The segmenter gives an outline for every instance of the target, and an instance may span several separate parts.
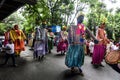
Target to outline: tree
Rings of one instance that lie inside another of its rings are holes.
[[[23,24],[25,19],[17,12],[16,12],[12,14],[7,18],[2,21],[2,23],[0,23],[0,34],[2,34],[3,36],[4,32],[13,27],[14,24],[18,24],[22,30],[24,27],[22,24]]]
[[[97,1],[99,0],[93,0],[95,1],[91,0],[88,2],[90,7],[88,17],[87,15],[88,19],[88,25],[87,25],[90,29],[91,30],[92,30],[95,35],[96,31],[96,26],[98,26],[102,23],[104,19],[106,19],[105,15],[106,17],[107,15],[106,5],[104,3]],[[94,2],[94,3],[93,4],[93,2]]]
[[[24,7],[23,16],[25,16],[26,20],[27,18],[28,25],[37,26],[35,25],[40,25],[43,21],[47,21],[47,24],[51,25],[55,25],[63,23],[67,23],[62,21],[67,21],[61,16],[65,15],[69,15],[68,12],[70,13],[71,10],[72,12],[73,7],[71,1],[67,0],[38,0],[37,4],[32,6],[28,5],[27,5]]]

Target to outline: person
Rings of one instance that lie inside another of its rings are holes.
[[[111,38],[109,42],[106,46],[106,54],[107,54],[112,51],[112,46],[113,44],[114,46],[113,41]]]
[[[5,48],[3,48],[6,52],[5,61],[3,65],[7,64],[9,58],[11,57],[12,58],[13,66],[14,67],[16,67],[17,66],[15,62],[15,56],[14,49],[14,45],[11,39],[9,39],[8,42],[8,44],[6,44]]]
[[[18,56],[20,56],[21,51],[24,51],[25,49],[25,45],[24,41],[26,38],[26,37],[22,30],[19,30],[19,29],[18,25],[14,25],[14,28],[10,30],[10,40],[11,38],[14,44],[15,50],[15,54]]]
[[[29,50],[34,50],[33,47],[34,49],[35,39],[35,33],[33,29],[33,32],[31,34],[31,38],[32,42],[31,49]]]
[[[53,32],[52,32],[50,28],[49,28],[47,33],[48,39],[48,52],[51,53],[51,51],[53,48],[54,44],[54,40],[55,36]]]
[[[8,42],[9,38],[9,33],[10,29],[8,29],[4,34],[5,38],[4,43],[4,45],[5,47]]]
[[[37,27],[35,30],[35,37],[34,50],[34,58],[38,58],[38,60],[40,60],[44,58],[46,52],[45,49],[45,35],[46,37],[45,30],[44,29]]]
[[[90,40],[88,40],[90,39],[86,40],[85,50],[85,54],[88,55],[90,55],[90,51],[89,46]]]
[[[79,17],[78,15],[77,22],[78,22],[77,26],[74,26],[74,25],[69,28],[68,33],[68,39],[69,45],[68,50],[66,54],[65,60],[65,64],[68,68],[72,68],[71,69],[72,74],[75,70],[75,66],[76,68],[77,66],[80,73],[80,75],[84,76],[83,72],[81,68],[81,67],[84,63],[84,54],[85,56],[84,51],[84,47],[85,41],[84,37],[85,33],[85,28],[84,24],[82,24],[84,17],[84,15],[80,15]]]
[[[32,44],[31,37],[32,37],[30,32],[29,34],[28,32],[27,37],[27,44],[30,48]]]
[[[45,44],[45,53],[47,54],[49,52],[48,49],[48,38],[47,34],[49,26],[47,26],[47,22],[45,21],[43,21],[42,24],[41,29],[43,36],[43,37]]]
[[[94,48],[94,44],[93,40],[90,40],[89,47],[90,52],[90,56],[92,56]]]
[[[110,48],[112,49],[109,51],[119,50],[119,47],[116,41],[114,41]]]
[[[99,42],[99,43],[94,45],[94,49],[92,58],[92,62],[91,62],[96,68],[100,66],[104,67],[102,64],[102,62],[104,58],[106,50],[106,46],[109,42],[109,38],[108,40],[107,35],[105,29],[105,23],[102,23],[98,29],[96,35],[96,37]]]
[[[55,46],[57,46],[59,42],[59,37],[60,33],[58,32],[53,33],[55,34],[54,43]]]
[[[65,54],[66,50],[67,52],[68,46],[68,32],[66,31],[66,27],[63,27],[63,29],[60,33],[59,41],[57,47],[57,52],[61,51],[61,54]]]

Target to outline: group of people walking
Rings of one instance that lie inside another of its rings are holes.
[[[4,61],[3,65],[7,64],[9,58],[11,57],[13,62],[13,66],[15,67],[16,66],[15,57],[16,56],[20,56],[21,51],[24,51],[25,50],[25,46],[24,41],[26,38],[26,37],[23,31],[19,29],[19,26],[18,25],[14,25],[14,27],[10,29],[8,29],[5,33],[5,37],[3,51],[5,51],[5,63]]]
[[[61,51],[61,54],[65,54],[66,51],[65,64],[66,66],[72,69],[70,70],[73,72],[75,71],[75,67],[77,67],[81,75],[83,75],[83,73],[81,67],[84,63],[85,51],[85,47],[86,41],[85,37],[86,31],[93,39],[94,45],[91,52],[92,56],[92,60],[91,63],[96,67],[103,66],[102,63],[103,60],[106,52],[106,46],[110,41],[107,37],[107,35],[105,31],[105,23],[101,23],[101,24],[96,32],[96,39],[92,34],[91,32],[87,30],[83,23],[84,17],[85,16],[81,15],[77,18],[77,25],[71,25],[68,30],[65,26],[59,34],[59,37],[56,49],[57,52]],[[39,58],[40,59],[44,57],[46,53],[51,53],[51,49],[53,49],[53,44],[55,36],[51,30],[51,29],[48,28],[48,29],[40,27],[37,27],[35,30],[35,39],[34,50],[34,54],[38,56]],[[40,57],[41,55],[41,58]]]
[[[41,26],[41,27],[40,26],[36,27],[33,33],[34,37],[31,37],[28,42],[29,44],[27,45],[32,44],[31,47],[34,51],[33,55],[34,57],[35,58],[39,60],[43,59],[46,54],[52,53],[51,51],[53,48],[53,46],[56,46],[57,50],[56,48],[56,52],[61,52],[61,54],[65,54],[66,50],[67,52],[68,44],[68,39],[67,41],[68,32],[66,31],[66,27],[62,29],[62,31],[58,33],[57,34],[57,38],[56,36],[52,31],[52,29],[50,28],[45,28]]]
[[[92,63],[95,67],[99,67],[102,66],[103,68],[102,62],[105,56],[106,51],[107,47],[106,47],[110,42],[110,41],[107,37],[107,35],[105,29],[105,23],[101,23],[101,24],[96,32],[96,37],[92,35],[92,33],[88,30],[87,29],[82,22],[83,22],[84,18],[83,14],[77,17],[77,25],[71,25],[67,30],[67,27],[62,28],[62,31],[58,33],[57,34],[58,38],[57,41],[53,41],[56,39],[56,35],[52,32],[51,28],[46,28],[42,26],[40,27],[41,26],[36,27],[32,34],[31,38],[29,38],[28,42],[31,47],[34,51],[33,56],[34,58],[39,60],[43,59],[46,54],[51,53],[52,48],[53,50],[54,42],[56,42],[56,52],[61,52],[61,54],[65,54],[66,51],[65,61],[65,65],[70,68],[71,68],[71,72],[75,72],[75,67],[77,67],[79,71],[82,76],[84,75],[82,70],[81,68],[84,63],[85,51],[85,46],[86,42],[85,35],[87,32],[93,39],[91,44],[93,47],[90,52],[92,54],[92,58],[91,65]],[[26,37],[22,31],[18,29],[18,25],[15,25],[14,28],[5,33],[5,41],[4,45],[8,44],[8,41],[11,39],[14,44],[14,46],[15,54],[19,55],[22,50],[25,50],[24,41],[26,38]],[[13,57],[13,62],[15,65],[14,59]],[[9,59],[6,59],[5,64],[6,62]],[[94,46],[93,44],[94,41]]]

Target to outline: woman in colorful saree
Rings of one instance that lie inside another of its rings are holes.
[[[14,25],[14,28],[10,30],[10,37],[12,40],[14,44],[15,51],[16,55],[18,55],[19,56],[21,51],[24,51],[25,50],[25,46],[24,41],[26,38],[26,37],[22,30],[19,30],[19,29],[18,25]]]
[[[99,42],[99,43],[94,45],[94,49],[92,58],[92,62],[91,63],[96,67],[102,66],[103,68],[103,65],[101,64],[104,58],[106,50],[106,44],[110,42],[109,41],[106,34],[105,27],[105,23],[102,23],[98,29],[96,35],[96,37]]]
[[[60,33],[60,36],[59,41],[57,47],[57,52],[61,52],[61,54],[65,54],[66,50],[67,52],[68,46],[68,32],[66,31],[66,27],[64,27]]]
[[[48,53],[51,53],[52,48],[53,50],[54,44],[54,40],[55,36],[51,29],[52,28],[49,28],[47,33],[48,41]]]

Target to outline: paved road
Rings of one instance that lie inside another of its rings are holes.
[[[90,64],[91,60],[91,57],[87,56],[85,58],[85,62],[83,66],[82,67],[83,71],[85,76],[83,77],[76,73],[77,74],[72,74],[70,73],[70,69],[67,68],[64,63],[65,57],[65,55],[58,55],[60,54],[56,53],[55,48],[52,52],[52,54],[47,54],[43,61],[41,61],[33,60],[32,55],[33,52],[28,50],[29,49],[27,46],[27,50],[21,53],[21,57],[19,58],[18,56],[16,59],[18,65],[19,66],[15,68],[10,66],[11,62],[10,60],[9,63],[9,64],[5,66],[1,66],[0,69],[0,80],[120,80],[120,74],[115,71],[108,65],[104,62],[103,63],[105,67],[95,68]],[[4,62],[3,61],[2,57],[1,59],[0,57],[0,63]]]

